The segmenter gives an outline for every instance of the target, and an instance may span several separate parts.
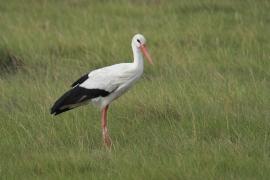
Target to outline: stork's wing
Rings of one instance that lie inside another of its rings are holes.
[[[93,71],[88,74],[88,78],[78,86],[88,89],[99,89],[104,90],[110,93],[129,80],[134,77],[135,73],[134,69],[130,63],[120,63],[122,64],[118,64],[99,69]],[[80,79],[84,79],[83,77]]]
[[[129,80],[135,75],[134,70],[130,64],[125,63],[110,66],[93,71],[88,74],[86,74],[73,83],[72,86],[73,88],[68,91],[64,94],[56,101],[51,109],[51,113],[56,115],[72,109],[80,106],[85,104],[94,98],[101,97],[105,97],[107,96],[116,89]]]
[[[88,79],[88,73],[84,75],[74,82],[71,86],[71,87],[75,87],[77,85],[82,83],[86,80]]]
[[[93,98],[100,97],[100,96],[104,97],[108,95],[110,93],[103,90],[97,89],[87,89],[77,86],[74,87],[62,95],[54,104],[51,109],[51,114],[57,115],[66,111],[68,111],[79,106],[84,105],[88,102]]]

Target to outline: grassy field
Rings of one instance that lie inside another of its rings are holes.
[[[1,0],[0,5],[0,179],[132,179],[137,180],[146,179],[268,179],[270,175],[270,0],[150,0],[146,1],[140,0],[115,1],[73,0],[58,1],[48,0]],[[54,117],[49,114],[50,107],[59,96],[68,89],[70,84],[83,74],[93,69],[116,63],[133,61],[130,44],[131,38],[137,32],[143,33],[148,40],[148,47],[155,64],[151,66],[146,63],[144,76],[135,87],[111,106],[108,119],[109,127],[114,146],[111,152],[103,148],[101,138],[100,111],[92,106],[85,106],[66,113],[58,117]]]

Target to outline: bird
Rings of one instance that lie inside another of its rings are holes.
[[[109,107],[111,103],[126,92],[139,80],[143,73],[144,67],[144,61],[143,54],[149,63],[153,65],[153,61],[146,47],[146,41],[145,37],[141,34],[135,34],[131,41],[131,45],[133,53],[133,62],[127,63],[122,63],[104,67],[99,69],[94,70],[82,76],[76,81],[72,84],[70,89],[66,92],[55,102],[51,108],[51,115],[58,115],[64,112],[71,110],[80,106],[92,103],[101,109],[101,121],[103,144],[107,147],[111,149],[112,143],[107,126],[107,112]]]

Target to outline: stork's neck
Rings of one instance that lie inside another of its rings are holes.
[[[143,56],[141,50],[139,48],[132,44],[133,56],[134,60],[133,64],[137,67],[135,68],[143,69]]]

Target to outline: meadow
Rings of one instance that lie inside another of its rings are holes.
[[[268,179],[270,175],[270,1],[266,0],[128,0],[62,0],[0,0],[0,179],[135,179],[253,179]],[[111,105],[108,116],[108,124],[113,144],[112,150],[108,151],[103,147],[101,135],[100,110],[90,105],[73,110],[56,117],[49,114],[50,107],[58,97],[64,93],[75,80],[90,70],[117,63],[132,61],[132,53],[130,45],[132,36],[139,32],[146,36],[148,48],[154,62],[153,66],[146,63],[143,77],[130,91]]]

